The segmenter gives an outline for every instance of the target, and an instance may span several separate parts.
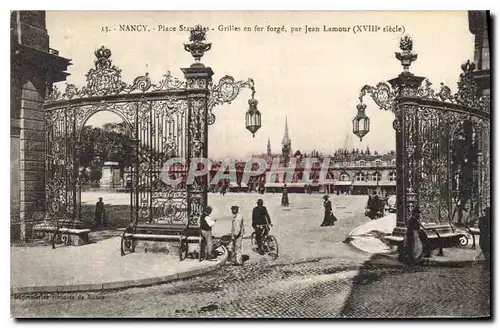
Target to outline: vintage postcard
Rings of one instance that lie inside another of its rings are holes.
[[[490,229],[491,176],[490,117],[490,14],[483,11],[11,11],[11,88],[10,151],[11,158],[10,277],[11,317],[18,318],[310,318],[325,319],[394,318],[491,318]]]

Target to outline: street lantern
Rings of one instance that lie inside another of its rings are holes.
[[[253,137],[254,137],[256,132],[260,129],[261,125],[261,113],[257,110],[258,101],[254,98],[255,90],[252,86],[252,98],[248,100],[249,108],[247,112],[246,111],[245,120],[245,124],[247,129],[251,132]]]
[[[361,102],[356,106],[356,107],[358,111],[357,115],[354,118],[352,122],[353,122],[353,133],[359,137],[361,142],[364,136],[369,132],[370,120],[366,114],[365,113],[366,105]]]

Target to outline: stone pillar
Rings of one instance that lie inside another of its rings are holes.
[[[113,189],[120,186],[120,171],[118,167],[120,163],[114,162],[105,162],[103,163],[102,172],[102,176],[100,182],[100,188],[103,189]]]
[[[20,131],[20,207],[21,239],[25,239],[30,238],[31,229],[34,219],[43,219],[45,194],[45,173],[44,168],[45,160],[45,130],[44,113],[42,107],[44,99],[44,94],[45,84],[42,78],[35,73],[28,77],[22,89]]]
[[[42,107],[46,94],[48,84],[65,80],[67,75],[65,71],[69,64],[69,60],[58,56],[56,52],[49,49],[49,39],[45,26],[45,11],[13,11],[11,15],[11,158],[11,205],[12,215],[15,222],[13,228],[19,227],[17,237],[24,240],[30,237],[33,221],[43,219],[45,210],[45,122],[44,111]]]

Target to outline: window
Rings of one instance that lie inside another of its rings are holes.
[[[364,160],[360,160],[359,162],[359,166],[366,166],[366,162]]]
[[[382,165],[381,164],[381,160],[379,159],[378,159],[375,161],[375,165],[378,166]]]
[[[389,181],[396,181],[396,173],[394,172],[390,172],[389,175]]]
[[[371,181],[380,181],[381,179],[381,174],[377,172],[375,172],[370,175]]]
[[[394,158],[391,162],[392,165],[396,165],[396,161]]]
[[[365,174],[361,173],[363,172],[358,172],[360,173],[357,173],[355,177],[356,179],[356,181],[365,181]]]
[[[342,181],[350,181],[350,176],[346,173],[342,173],[339,178],[341,182]]]

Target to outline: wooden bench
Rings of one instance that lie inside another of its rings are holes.
[[[61,243],[67,245],[74,245],[78,246],[81,245],[88,244],[89,238],[90,229],[80,229],[67,227],[63,227],[44,224],[36,226],[32,227],[34,232],[40,232],[45,233],[52,234],[51,241],[52,248],[55,249],[55,244]]]
[[[191,225],[183,223],[137,223],[128,226],[122,235],[121,244],[121,255],[123,256],[129,253],[135,252],[136,242],[139,241],[149,241],[175,243],[179,245],[179,260],[182,261],[187,257],[190,244],[198,244],[199,248],[198,257],[200,261],[203,259],[205,247],[201,232],[199,225]],[[199,222],[199,220],[195,220],[195,222]]]
[[[430,228],[423,228],[426,234],[429,242],[430,251],[434,250],[439,249],[438,256],[443,256],[443,248],[448,248],[458,246],[466,246],[468,243],[468,238],[464,233],[460,232],[448,232],[440,234],[436,229]],[[404,240],[404,236],[398,236],[390,235],[383,238],[388,241],[390,245],[394,245],[398,247],[398,252],[400,252],[403,246]],[[433,232],[435,234],[429,234],[429,231]]]

